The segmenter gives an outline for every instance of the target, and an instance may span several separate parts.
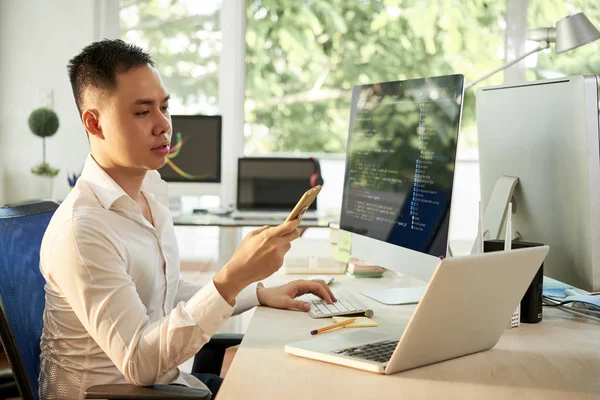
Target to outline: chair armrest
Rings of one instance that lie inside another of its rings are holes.
[[[226,348],[241,344],[242,340],[244,336],[243,334],[223,333],[218,333],[213,335],[209,342],[203,346],[214,347],[222,347]]]
[[[16,397],[20,397],[21,395],[15,380],[11,368],[4,368],[0,370],[0,399],[3,399]]]
[[[238,334],[220,333],[214,335],[209,342],[205,344],[195,356],[192,368],[192,373],[206,373],[219,375],[221,371],[224,359],[224,356],[227,348],[240,344],[243,338],[243,334]]]
[[[123,400],[129,399],[144,400],[156,399],[169,400],[191,399],[208,400],[212,399],[210,390],[192,388],[174,385],[155,385],[144,387],[136,386],[132,384],[108,384],[106,385],[96,385],[87,389],[85,393],[85,399],[92,399]]]
[[[9,368],[4,368],[0,369],[0,384],[11,382],[15,382],[14,376],[11,369]]]

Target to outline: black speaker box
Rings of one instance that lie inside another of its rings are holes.
[[[542,301],[543,281],[543,263],[539,269],[521,301],[520,322],[525,323],[539,323],[542,319],[542,309],[543,305]],[[504,240],[484,240],[484,252],[504,251]],[[518,241],[513,241],[511,244],[511,249],[515,249],[540,246],[544,244]]]

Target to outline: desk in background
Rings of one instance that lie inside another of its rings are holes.
[[[275,226],[284,222],[284,220],[270,218],[260,219],[236,219],[226,216],[222,216],[206,213],[195,213],[193,214],[187,214],[173,215],[173,221],[175,226],[212,226],[238,228],[241,227],[258,227],[266,225]],[[300,226],[307,228],[314,227],[327,228],[329,223],[338,220],[334,219],[314,219],[316,220],[306,219],[302,219]]]
[[[295,357],[284,352],[284,344],[311,338],[309,331],[326,325],[331,321],[312,319],[307,313],[259,307],[254,314],[242,343],[220,390],[217,400],[236,399],[395,399],[600,399],[600,324],[571,316],[558,310],[544,309],[544,320],[540,323],[507,330],[495,347],[488,351],[388,376],[380,375],[336,365]],[[406,287],[423,285],[419,281],[387,272],[383,279],[354,279],[338,274],[332,288],[357,292],[366,287]],[[400,326],[408,321],[416,306],[385,306],[358,294],[365,305],[372,307],[375,313],[373,318],[384,327],[394,324]],[[287,282],[298,277],[276,274],[267,281],[268,286]]]
[[[173,221],[175,226],[217,227],[224,228],[236,228],[234,229],[221,229],[219,233],[217,265],[218,270],[230,259],[242,240],[241,227],[260,227],[266,225],[275,226],[284,222],[283,220],[273,219],[236,219],[226,216],[220,216],[207,213],[197,213],[191,214],[173,214]],[[301,235],[307,228],[327,228],[330,222],[337,221],[335,217],[330,219],[316,219],[318,220],[304,219],[301,222],[300,227]]]

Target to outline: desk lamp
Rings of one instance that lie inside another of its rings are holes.
[[[582,12],[566,17],[558,21],[555,28],[551,27],[531,29],[527,31],[527,39],[539,42],[539,46],[532,50],[507,63],[465,86],[465,91],[478,83],[511,66],[522,60],[532,54],[550,47],[550,43],[555,42],[555,52],[559,54],[576,48],[594,41],[600,38],[600,33]]]

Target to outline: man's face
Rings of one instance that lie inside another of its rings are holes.
[[[100,119],[104,140],[97,141],[98,148],[102,154],[102,158],[113,166],[136,169],[151,170],[159,169],[165,164],[172,133],[171,117],[168,108],[168,95],[156,70],[149,66],[142,66],[116,75],[117,87],[110,92],[106,99],[101,102]]]

